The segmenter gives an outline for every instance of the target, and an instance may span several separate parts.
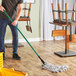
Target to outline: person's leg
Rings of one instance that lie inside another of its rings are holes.
[[[15,54],[16,55],[15,59],[20,60],[20,58],[17,53],[18,47],[18,33],[17,28],[10,23],[9,22],[9,26],[12,32],[13,40],[13,59]],[[18,26],[18,25],[17,24],[17,26]]]
[[[8,25],[8,20],[2,19],[0,19],[0,52],[1,52],[5,53],[4,40],[6,29],[7,23]],[[3,54],[4,55],[3,57],[5,60],[5,55]]]

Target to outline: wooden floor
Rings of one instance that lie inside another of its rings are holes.
[[[60,73],[55,73],[55,74],[50,72],[46,70],[43,70],[41,67],[42,63],[41,62],[37,57],[30,47],[29,47],[27,43],[25,43],[25,47],[22,47],[18,48],[18,51],[19,55],[23,58],[19,61],[15,60],[12,59],[12,48],[6,48],[6,60],[4,62],[4,67],[6,68],[10,68],[8,69],[12,68],[16,68],[14,69],[16,70],[28,73],[29,76],[76,76],[76,57],[72,57],[62,58],[55,55],[54,56],[54,52],[60,51],[64,51],[64,41],[45,41],[41,42],[33,42],[31,43],[41,57],[46,61],[57,65],[61,65],[66,64],[70,66],[70,69],[64,72]],[[70,46],[70,50],[75,51],[76,51],[76,43],[71,43]]]

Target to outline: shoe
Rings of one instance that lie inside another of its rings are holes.
[[[5,60],[5,54],[3,52],[3,60]]]
[[[17,54],[13,54],[13,59],[20,60],[22,58]]]

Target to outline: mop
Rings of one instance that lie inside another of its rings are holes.
[[[32,49],[39,59],[41,60],[42,64],[42,68],[50,71],[54,73],[65,71],[70,67],[67,65],[55,65],[48,62],[45,62],[38,54],[30,43],[23,34],[19,29],[17,26],[15,26],[19,32],[23,37]],[[9,16],[5,10],[4,11],[4,12],[7,16],[12,23],[13,21]],[[2,0],[0,0],[0,1],[1,1]]]

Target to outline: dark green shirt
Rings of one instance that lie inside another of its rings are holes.
[[[6,10],[6,11],[11,18],[14,19],[15,19],[17,14],[18,4],[24,3],[23,2],[23,0],[2,0],[2,5]],[[4,14],[4,13],[0,11],[0,18],[7,19],[9,18]]]

